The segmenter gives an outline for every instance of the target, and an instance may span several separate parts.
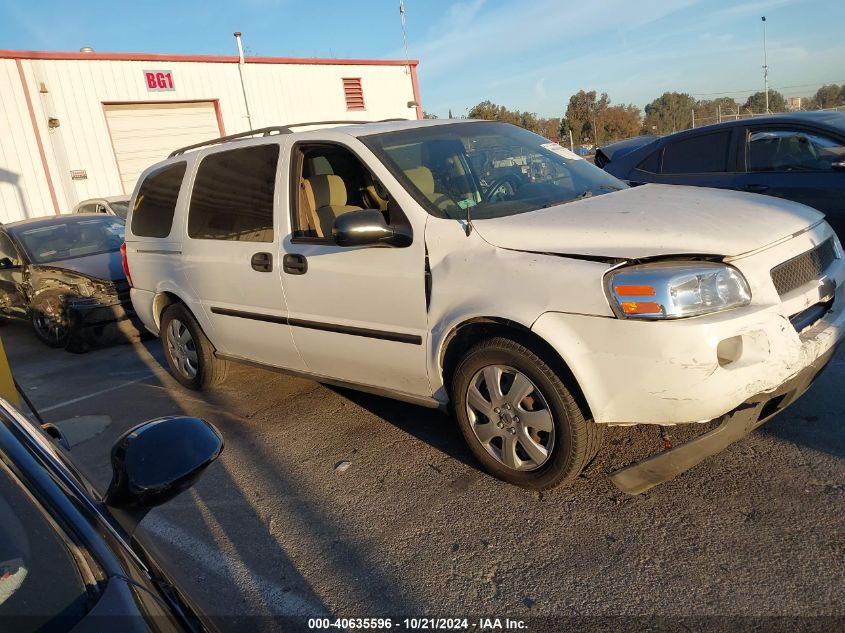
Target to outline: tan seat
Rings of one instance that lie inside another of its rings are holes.
[[[361,210],[359,206],[347,205],[347,190],[342,178],[333,174],[316,175],[306,179],[305,196],[309,195],[307,191],[310,187],[310,194],[312,198],[317,222],[317,232],[319,237],[331,236],[334,220],[339,216],[350,211]]]
[[[424,166],[408,169],[404,171],[405,174],[418,189],[436,206],[441,210],[454,209],[457,205],[448,195],[435,191],[435,184],[432,172]]]
[[[300,227],[306,235],[310,236],[323,237],[319,221],[316,212],[316,206],[312,187],[308,179],[300,178],[298,216],[298,222]]]

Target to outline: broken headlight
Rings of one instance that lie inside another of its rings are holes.
[[[726,310],[748,304],[752,298],[748,283],[739,271],[732,267],[721,263],[680,261],[676,262],[661,262],[624,267],[611,272],[606,276],[606,289],[610,304],[617,316],[642,319],[668,319],[694,316]]]

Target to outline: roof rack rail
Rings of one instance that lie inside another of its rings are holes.
[[[278,134],[288,134],[293,132],[291,128],[318,125],[353,124],[381,123],[386,122],[406,121],[409,119],[401,118],[390,118],[376,121],[344,120],[292,123],[284,126],[275,126],[265,127],[225,136],[182,147],[171,152],[167,158],[171,158],[191,150],[239,139],[258,135],[269,136],[274,132]]]
[[[289,128],[282,126],[271,126],[225,136],[186,146],[175,150],[168,155],[168,159],[184,153],[187,151],[198,148],[256,135],[261,134],[265,136],[269,136],[271,132],[276,132],[280,134],[290,132]]]

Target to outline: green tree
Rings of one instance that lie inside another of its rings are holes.
[[[509,123],[522,127],[547,138],[554,138],[560,136],[561,122],[560,118],[546,118],[538,117],[536,113],[509,109],[505,107],[486,100],[470,109],[468,114],[469,118],[498,121]]]
[[[598,122],[610,103],[607,93],[603,93],[598,97],[596,91],[581,91],[571,96],[567,107],[565,119],[566,126],[563,132],[568,135],[571,130],[575,143],[590,142],[599,143],[599,127]]]
[[[536,115],[526,112],[521,112],[517,110],[511,110],[502,105],[498,105],[488,100],[486,100],[471,108],[468,114],[470,118],[499,121],[505,122],[520,126],[534,125],[536,121]]]
[[[423,111],[423,119],[437,119],[438,117],[436,114],[430,113]]]
[[[744,110],[753,113],[766,113],[766,96],[764,91],[760,91],[748,97],[743,107]],[[777,113],[786,112],[786,100],[780,92],[770,89],[768,97],[769,111]]]
[[[830,108],[845,105],[845,84],[841,86],[834,84],[825,84],[819,88],[814,97],[815,106],[818,108]]]
[[[665,134],[690,128],[692,124],[692,112],[697,104],[696,100],[688,93],[666,92],[645,107],[645,117],[643,125],[645,133]]]
[[[495,104],[487,99],[471,108],[468,114],[469,118],[500,121],[510,123],[516,125],[522,125],[525,113],[510,110],[500,105]]]
[[[695,118],[696,126],[711,124],[719,121],[719,114],[723,117],[731,115],[737,114],[739,110],[739,106],[733,97],[720,97],[712,100],[702,100],[698,101],[695,111]]]

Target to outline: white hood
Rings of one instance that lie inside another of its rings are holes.
[[[591,197],[536,211],[494,219],[474,220],[473,224],[483,239],[496,246],[517,250],[628,259],[665,255],[690,254],[737,256],[763,247],[806,229],[823,218],[822,214],[810,208],[793,202],[771,197],[734,191],[682,186],[649,184],[617,192]]]

